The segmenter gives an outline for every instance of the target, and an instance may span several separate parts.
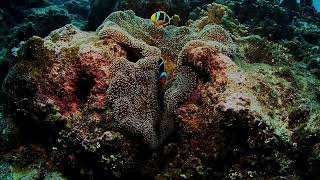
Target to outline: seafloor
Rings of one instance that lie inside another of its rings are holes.
[[[180,0],[0,0],[0,9],[0,180],[15,179],[154,179],[320,179],[320,14],[310,0],[302,0],[298,3],[293,0]],[[163,10],[170,16],[175,15],[170,26],[160,27],[153,24],[149,17],[158,10]],[[163,59],[167,76],[165,84],[159,83],[159,62]]]

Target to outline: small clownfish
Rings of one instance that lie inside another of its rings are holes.
[[[159,70],[160,74],[159,79],[159,83],[161,87],[165,85],[164,84],[166,83],[167,72],[165,70],[164,62],[162,58],[161,58],[159,62]]]
[[[152,15],[151,18],[152,22],[157,26],[160,27],[165,26],[169,24],[170,24],[171,19],[167,13],[163,11],[158,11]]]

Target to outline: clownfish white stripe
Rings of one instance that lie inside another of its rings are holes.
[[[158,11],[156,17],[156,21],[158,21],[160,17],[160,11]]]
[[[162,77],[166,77],[167,75],[167,73],[166,72],[162,72],[160,76],[160,80]]]

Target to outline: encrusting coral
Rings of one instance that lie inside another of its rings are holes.
[[[14,65],[11,70],[3,85],[3,89],[6,99],[6,108],[4,111],[6,116],[12,115],[18,125],[26,126],[26,122],[30,127],[34,122],[40,129],[47,126],[47,122],[50,122],[59,124],[64,123],[68,126],[72,126],[75,114],[87,113],[91,114],[95,122],[100,122],[106,117],[103,113],[106,105],[106,91],[109,83],[111,60],[116,56],[125,56],[120,46],[116,46],[113,40],[100,41],[96,35],[87,33],[83,33],[72,25],[68,25],[53,32],[44,39],[37,37],[31,38],[21,50]],[[35,135],[34,139],[41,139],[41,136],[37,136],[37,132],[30,130],[29,134]],[[27,87],[28,91],[21,88],[16,88],[19,84]],[[41,114],[42,120],[37,119],[39,114]],[[86,136],[86,134],[79,133],[79,136]],[[23,121],[23,119],[28,119],[28,121]],[[86,132],[82,128],[81,132]],[[20,119],[16,117],[25,117]],[[22,102],[20,98],[24,99]]]

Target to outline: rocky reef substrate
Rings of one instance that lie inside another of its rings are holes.
[[[35,36],[29,39],[21,46],[12,60],[8,74],[2,85],[3,103],[0,119],[1,135],[0,139],[2,160],[0,168],[3,178],[28,176],[34,178],[127,178],[138,177],[162,179],[208,179],[223,178],[238,179],[261,178],[313,179],[319,177],[320,127],[320,82],[314,66],[300,59],[294,48],[301,47],[301,42],[293,40],[274,42],[267,38],[250,34],[249,29],[233,18],[231,9],[221,4],[211,4],[200,19],[189,22],[189,26],[156,28],[150,21],[139,17],[132,11],[118,11],[110,14],[103,24],[94,32],[85,32],[70,24],[51,32],[48,36],[43,38]],[[160,58],[164,61],[168,75],[166,84],[162,86],[158,82]],[[317,51],[316,45],[307,45],[315,52]],[[315,54],[308,52],[309,57],[317,58]]]

